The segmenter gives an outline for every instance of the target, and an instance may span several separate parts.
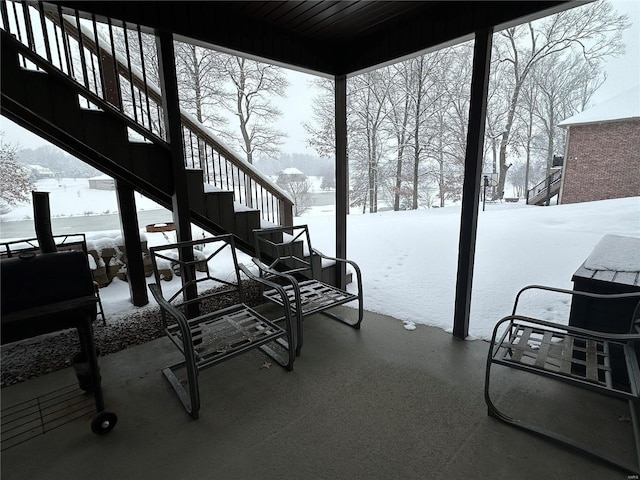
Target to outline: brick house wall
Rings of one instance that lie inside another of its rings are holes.
[[[640,196],[640,119],[627,120],[595,124],[573,125],[569,127],[568,146],[565,158],[564,175],[560,203],[565,204],[635,196]]]

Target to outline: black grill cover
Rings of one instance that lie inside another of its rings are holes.
[[[95,301],[90,300],[95,297],[94,285],[86,254],[80,251],[65,251],[38,255],[3,259],[0,263],[1,286],[2,344],[17,340],[76,326],[80,321],[86,321],[87,314],[91,316],[91,322],[95,319],[97,312]],[[87,301],[76,301],[83,298]]]

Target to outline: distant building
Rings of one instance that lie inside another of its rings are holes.
[[[44,167],[40,165],[31,164],[27,165],[27,169],[29,169],[32,176],[37,179],[48,178],[55,178],[55,172],[48,168]]]
[[[298,169],[294,167],[290,167],[278,172],[276,182],[281,187],[291,182],[303,182],[307,180],[307,176],[303,172]]]
[[[101,175],[101,176],[89,178],[89,188],[99,190],[115,190],[115,184],[113,178],[106,175]]]
[[[611,99],[562,121],[558,125],[567,129],[567,141],[559,203],[566,204],[636,196],[640,196],[640,85],[611,98]]]
[[[279,172],[279,175],[301,176],[304,176],[304,173],[298,169],[294,167],[289,167]]]

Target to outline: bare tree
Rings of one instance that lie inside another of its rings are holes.
[[[604,80],[599,61],[587,62],[581,55],[571,52],[559,59],[543,59],[532,73],[532,80],[536,85],[538,96],[535,108],[535,112],[542,133],[546,139],[546,177],[549,177],[554,155],[564,150],[564,130],[556,126],[558,122],[582,110],[586,102],[601,85]]]
[[[417,208],[421,200],[420,190],[436,186],[441,206],[446,199],[459,199],[463,177],[470,84],[471,43],[467,43],[350,79],[347,110],[348,114],[351,205],[362,205],[364,210],[377,211],[378,193],[383,192],[395,209],[401,208],[402,197],[407,194],[411,200],[410,208]],[[579,108],[599,84],[596,67],[605,56],[622,52],[621,32],[627,25],[626,17],[615,14],[607,0],[603,0],[537,21],[510,28],[496,34],[486,127],[486,170],[499,173],[499,181],[492,195],[495,199],[503,197],[508,168],[518,163],[518,154],[525,152],[527,165],[538,165],[545,128],[551,133],[547,137],[546,154],[549,159],[562,143],[562,132],[554,126],[567,108]],[[317,100],[315,112],[322,111],[320,127],[306,129],[312,136],[311,143],[321,152],[334,153],[333,84],[328,82],[323,97]],[[543,102],[544,89],[551,95],[552,86],[543,88],[533,81],[537,66],[547,72],[556,69],[546,77],[548,81],[562,77],[559,87],[571,78],[575,80],[566,101],[554,94]],[[581,61],[568,70],[562,64],[571,54]],[[525,175],[540,176],[525,167]],[[523,191],[529,182],[519,180]]]
[[[387,114],[386,102],[388,101],[388,92],[382,79],[383,74],[380,70],[360,75],[351,79],[351,90],[349,94],[350,111],[353,121],[351,135],[359,138],[360,142],[356,141],[349,145],[350,159],[360,166],[362,171],[366,171],[366,176],[362,175],[352,176],[352,181],[365,180],[367,184],[365,197],[359,202],[366,207],[368,201],[370,214],[378,211],[379,171],[382,158],[386,150],[387,134],[384,129],[384,124]],[[357,186],[354,190],[362,192],[363,188]]]
[[[393,203],[393,211],[399,211],[401,204],[401,198],[406,198],[411,193],[404,185],[406,181],[403,169],[405,158],[405,150],[409,145],[411,134],[409,126],[409,120],[411,112],[410,107],[411,98],[409,92],[412,87],[412,71],[410,62],[405,60],[390,67],[386,78],[389,100],[387,104],[389,109],[388,118],[396,143],[396,164],[394,177],[395,181],[392,189]]]
[[[18,149],[16,145],[4,143],[4,133],[0,131],[0,212],[6,212],[12,206],[29,201],[29,193],[34,188],[29,180],[30,172],[16,162],[16,156]]]
[[[522,167],[516,163],[513,173],[513,178],[512,182],[516,187],[516,193],[519,197],[521,193],[526,197],[529,186],[529,180],[530,170],[532,162],[534,133],[536,128],[535,119],[535,114],[537,106],[538,89],[536,83],[531,80],[522,90],[522,95],[523,107],[519,112],[518,116],[526,131],[522,144],[525,152],[525,162]]]
[[[520,105],[520,93],[534,67],[546,58],[554,58],[559,54],[573,50],[577,52],[588,62],[593,62],[608,56],[621,54],[624,48],[621,39],[622,32],[629,24],[625,15],[617,15],[608,1],[604,0],[568,10],[534,22],[509,28],[495,34],[494,41],[494,56],[500,62],[506,64],[511,77],[510,88],[508,94],[509,100],[499,148],[499,185],[495,196],[502,199],[507,169],[507,153],[516,116],[516,112]]]
[[[431,162],[436,164],[436,168],[432,175],[436,182],[439,205],[443,208],[446,199],[456,200],[460,198],[462,190],[469,106],[469,94],[471,75],[472,54],[473,50],[471,42],[442,50],[435,69],[433,73],[438,81],[431,87],[437,94],[433,101],[434,114],[430,125],[435,131],[434,139],[431,143],[428,152]]]
[[[311,84],[318,93],[312,100],[312,111],[313,113],[312,122],[304,122],[303,127],[308,135],[308,145],[314,149],[321,157],[326,157],[330,158],[335,156],[335,83],[331,80],[323,78],[311,80]]]
[[[412,111],[412,124],[413,128],[412,143],[412,159],[413,169],[412,182],[413,188],[411,209],[418,209],[418,202],[421,160],[424,155],[424,150],[433,134],[427,126],[428,119],[434,114],[433,103],[438,94],[434,97],[434,93],[429,87],[434,81],[432,74],[439,57],[423,55],[411,60],[410,68],[413,72],[410,93],[410,107]]]
[[[180,86],[179,93],[181,106],[194,116],[200,122],[218,133],[229,122],[220,112],[223,105],[223,84],[227,80],[222,70],[225,55],[216,51],[181,42],[175,42],[175,47],[178,81]]]
[[[281,68],[275,66],[246,59],[242,57],[228,56],[224,64],[224,70],[231,81],[232,91],[227,91],[225,101],[228,109],[236,115],[242,140],[237,142],[241,149],[246,154],[247,162],[252,164],[254,156],[261,154],[270,157],[276,158],[280,152],[279,148],[287,134],[272,127],[273,123],[281,114],[280,110],[271,103],[270,99],[273,95],[284,96],[288,82]]]
[[[294,204],[294,216],[300,216],[309,210],[311,206],[311,197],[310,193],[312,185],[307,176],[300,172],[290,173],[285,170],[279,174],[276,183],[286,191],[290,196]]]

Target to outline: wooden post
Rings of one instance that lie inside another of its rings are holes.
[[[290,201],[282,199],[280,199],[279,202],[280,222],[280,226],[293,226],[293,210]]]
[[[475,33],[475,40],[467,140],[465,162],[465,173],[464,178],[460,233],[453,333],[456,338],[465,339],[468,335],[477,226],[480,190],[485,123],[493,29],[489,28]]]
[[[166,131],[166,139],[170,146],[173,180],[172,209],[178,242],[187,242],[192,240],[187,178],[184,157],[184,150],[178,92],[173,36],[170,32],[160,31],[156,37],[156,44],[158,52],[160,79],[163,101],[163,108]],[[193,248],[181,248],[179,253],[182,261],[189,262],[194,260]],[[195,277],[195,268],[188,269],[181,278],[184,286]],[[194,283],[185,292],[185,301],[197,298],[197,289]],[[189,318],[198,315],[197,304],[191,304],[189,308]]]
[[[127,256],[127,275],[131,301],[136,306],[142,306],[149,303],[146,283],[137,215],[137,210],[133,187],[114,178],[124,245]],[[117,84],[118,76],[115,70],[113,58],[97,46],[104,86],[105,99],[112,104],[120,108],[121,102]],[[136,162],[135,157],[131,161]]]
[[[336,153],[335,163],[336,181],[336,258],[347,258],[347,221],[349,186],[348,171],[347,140],[347,110],[346,105],[347,79],[345,75],[335,77],[335,119]],[[340,263],[336,271],[336,286],[342,289],[346,289],[346,267],[345,263]]]
[[[136,306],[142,306],[149,303],[144,270],[143,254],[141,244],[134,191],[132,187],[121,181],[115,180],[119,214],[121,222],[121,227],[127,259],[127,276],[132,303]]]
[[[156,36],[160,74],[160,80],[163,99],[163,108],[167,141],[170,145],[174,186],[172,198],[173,215],[178,241],[191,241],[191,235],[187,178],[184,160],[184,152],[175,63],[175,57],[172,33],[162,31]]]

